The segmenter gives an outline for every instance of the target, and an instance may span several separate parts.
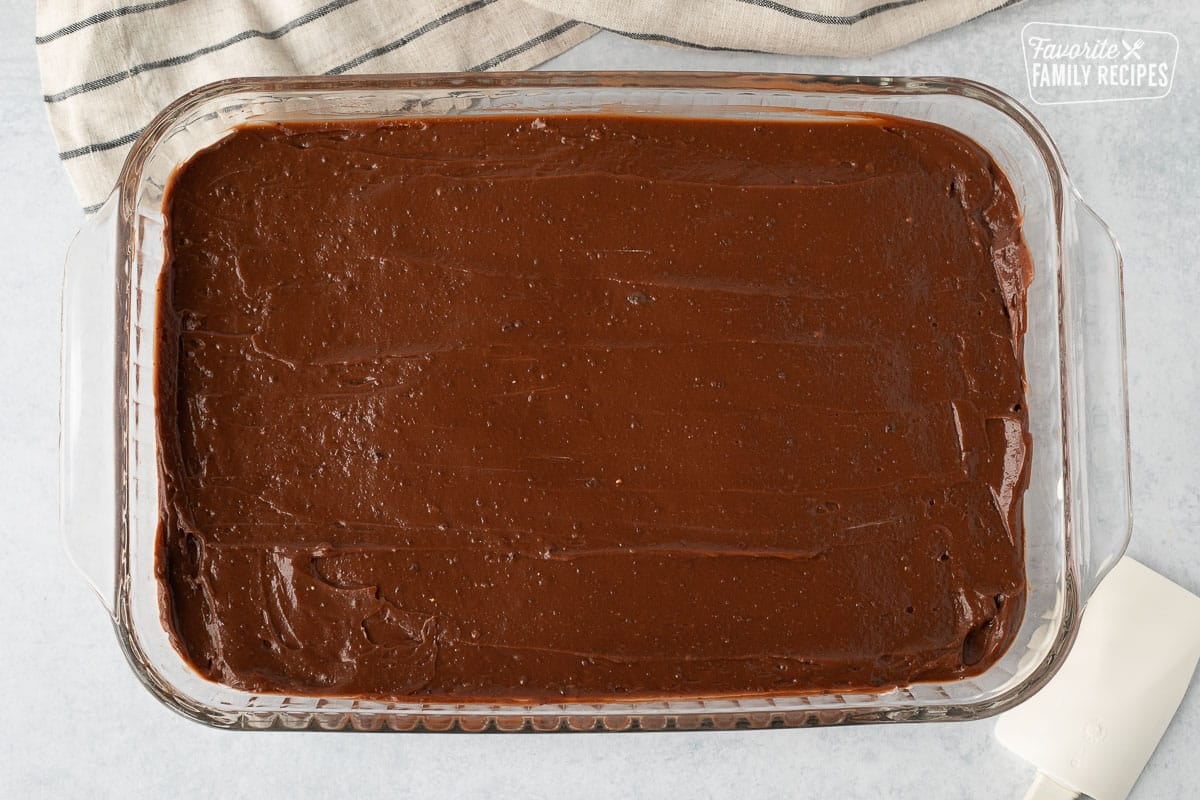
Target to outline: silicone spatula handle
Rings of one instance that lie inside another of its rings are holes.
[[[1033,783],[1025,795],[1023,800],[1075,800],[1079,797],[1078,793],[1060,784],[1043,773],[1038,773]]]

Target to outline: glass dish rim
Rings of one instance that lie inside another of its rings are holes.
[[[984,84],[961,78],[812,75],[723,72],[523,72],[307,77],[233,78],[199,87],[176,100],[142,131],[127,157],[117,187],[117,253],[126,271],[120,277],[129,282],[141,169],[157,143],[181,116],[216,97],[244,92],[262,93],[346,92],[378,90],[583,89],[615,89],[626,88],[718,90],[740,89],[875,95],[956,95],[987,104],[1016,122],[1044,160],[1051,193],[1059,273],[1063,268],[1063,241],[1067,199],[1071,185],[1057,149],[1038,121],[1010,97]],[[1081,603],[1081,580],[1072,505],[1064,503],[1064,613],[1047,656],[1020,682],[995,697],[936,705],[937,714],[926,715],[921,705],[888,706],[885,702],[840,707],[842,721],[805,721],[805,725],[898,721],[936,721],[983,718],[1004,710],[1040,689],[1053,675],[1076,635]],[[245,727],[257,727],[243,719],[250,711],[224,712],[183,699],[155,674],[153,664],[141,650],[128,608],[128,470],[119,463],[118,554],[117,628],[121,645],[140,679],[167,705],[189,717],[222,728],[232,723],[219,717],[233,715]],[[521,730],[538,730],[537,718],[560,720],[554,729],[580,730],[567,721],[579,715],[564,710],[581,704],[476,704],[434,704],[453,730],[476,730],[478,725],[464,726],[462,718],[485,721],[486,729],[508,729],[501,721],[522,718]],[[678,707],[698,701],[682,700],[672,709],[654,702],[591,704],[595,729],[607,718],[696,718],[687,724],[668,724],[666,729],[724,728],[722,714],[740,719],[733,727],[773,727],[741,723],[752,713],[738,708],[711,709],[718,697],[692,714]],[[333,726],[322,725],[319,698],[312,698],[317,708],[264,710],[273,720],[263,727],[352,727],[354,720]],[[404,714],[419,717],[416,730],[442,730],[443,726],[425,724],[426,704],[414,702],[408,711],[371,711],[381,717]],[[1064,423],[1070,414],[1064,336],[1060,323],[1062,416]],[[127,402],[129,376],[124,368],[118,375],[118,397]],[[117,429],[120,444],[128,440],[128,422],[118,410]],[[1070,446],[1064,441],[1063,481],[1070,486]],[[118,325],[117,353],[127,352],[129,331]],[[118,319],[129,317],[128,299],[118,293]],[[814,718],[823,712],[814,707],[794,713]],[[303,726],[289,724],[288,715],[306,718]],[[626,729],[647,729],[636,722]],[[342,718],[355,712],[337,711]]]

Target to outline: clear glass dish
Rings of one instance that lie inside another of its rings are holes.
[[[76,238],[68,258],[65,281],[61,462],[61,522],[69,551],[111,613],[121,645],[142,682],[171,708],[213,726],[257,729],[547,731],[763,728],[979,718],[1011,708],[1049,680],[1073,642],[1087,597],[1125,548],[1129,533],[1129,467],[1121,258],[1112,234],[1074,192],[1055,148],[1038,122],[1015,102],[987,86],[951,78],[884,78],[702,73],[524,73],[231,80],[196,89],[167,108],[135,142],[113,195]],[[1029,592],[1024,617],[1009,652],[979,677],[944,683],[925,683],[874,693],[535,705],[406,703],[244,693],[209,681],[194,672],[172,646],[161,620],[155,567],[159,497],[154,378],[158,279],[163,266],[163,188],[177,166],[242,123],[261,121],[569,112],[680,115],[713,118],[797,118],[833,111],[883,113],[947,125],[986,147],[1010,179],[1024,214],[1024,232],[1034,265],[1025,348],[1031,433],[1036,443],[1024,511]]]

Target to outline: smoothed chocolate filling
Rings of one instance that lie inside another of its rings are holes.
[[[1030,453],[1022,352],[1025,294],[1031,271],[1012,187],[985,150],[957,133],[931,124],[873,115],[798,121],[735,121],[602,114],[441,118],[246,126],[182,166],[166,190],[168,265],[162,276],[157,380],[162,492],[158,564],[164,622],[187,660],[205,677],[251,692],[494,702],[766,695],[882,687],[971,676],[993,665],[1012,641],[1025,604],[1022,504]]]

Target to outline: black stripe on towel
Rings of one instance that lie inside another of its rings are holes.
[[[606,30],[623,37],[639,41],[657,42],[706,51],[719,52],[752,53],[762,52],[749,49],[704,45],[660,34],[637,33],[620,30],[606,26]]]
[[[111,150],[131,143],[137,139],[142,129],[133,132],[105,142],[93,143],[77,148],[59,153],[60,160],[68,160],[93,153]]]
[[[86,82],[56,93],[43,96],[45,103],[55,103],[75,96],[118,83],[142,73],[183,64],[246,40],[258,38],[269,40],[278,39],[294,30],[323,17],[334,11],[357,2],[357,0],[334,0],[271,31],[246,30],[221,42],[181,55],[136,65],[124,71]]]
[[[1002,10],[1025,1],[1023,0],[1005,0],[1005,1],[996,6],[973,17],[968,21],[972,21],[991,13]]]
[[[477,0],[454,9],[387,44],[373,49],[327,71],[326,74],[335,75],[344,73],[368,61],[386,54],[405,46],[414,40],[450,22],[474,12],[498,0]]]
[[[551,40],[580,24],[576,21],[568,21],[515,47],[501,53],[467,70],[473,72],[487,70],[499,65],[510,59],[535,47]]]
[[[831,16],[796,10],[778,3],[761,0],[739,0],[745,3],[780,11],[789,15],[826,24],[848,25],[874,15],[905,6],[923,2],[923,0],[901,0],[901,2],[891,2],[870,8],[852,16]],[[750,49],[705,45],[660,34],[637,33],[610,28],[604,29],[632,40],[658,42],[706,51],[725,52],[757,53],[764,52]],[[971,19],[975,19],[1017,4],[1025,0],[1005,0],[994,7],[982,12]]]
[[[159,1],[120,7],[103,11],[72,23],[50,33],[40,36],[35,36],[35,44],[42,45],[108,20],[116,18],[160,9],[178,4],[186,0],[157,0]]]
[[[866,19],[885,12],[918,4],[926,0],[894,0],[871,7],[852,15],[832,15],[796,9],[773,0],[736,0],[739,2],[775,11],[791,17],[807,21],[831,25],[852,25]]]

